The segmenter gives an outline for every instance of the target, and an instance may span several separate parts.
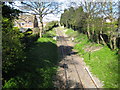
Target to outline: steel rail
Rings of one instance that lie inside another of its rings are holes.
[[[82,88],[85,88],[85,86],[83,84],[80,75],[79,74],[76,66],[75,63],[73,63],[77,73],[79,80],[82,86]],[[90,77],[97,90],[99,88],[95,81],[89,72],[88,69],[86,70],[86,67],[85,69]],[[69,46],[66,40],[65,40],[65,37],[63,35],[61,31],[59,31],[61,34],[62,37],[63,37],[64,40],[63,41],[64,41],[64,43],[66,46]],[[71,56],[73,61],[73,56]],[[64,61],[66,60],[64,59]],[[63,44],[63,42],[62,43]],[[64,49],[65,50],[65,49]],[[64,52],[63,52],[64,53]],[[65,54],[64,54],[65,55]]]
[[[97,90],[99,88],[92,76],[88,69],[85,67],[85,69],[90,77],[92,81],[96,88]],[[75,67],[76,71],[78,75],[79,81],[81,82],[83,89],[84,87],[84,86],[81,80],[81,78],[76,67],[75,63],[73,63]],[[67,40],[66,42],[64,35],[63,37],[65,42],[67,46],[68,46]],[[71,56],[72,58],[73,61],[73,56]]]
[[[64,61],[64,65],[66,65],[65,60],[65,58],[64,58],[66,54],[65,55],[65,50],[64,46],[62,47],[61,48],[62,57]],[[66,82],[65,83],[65,87],[68,88],[68,83],[67,72],[66,68],[63,66],[65,72],[65,76]],[[58,40],[60,41],[63,46],[64,44],[62,39],[63,39],[64,38],[59,38],[62,40]],[[60,35],[63,33],[59,32],[58,33],[59,37],[63,35]]]
[[[81,85],[82,87],[80,88],[84,88],[83,84],[81,80],[81,78],[76,67],[75,63],[73,63],[74,66],[78,77]],[[64,41],[64,43],[62,42],[63,46],[65,44],[67,47],[68,45],[67,41],[66,41],[64,36],[63,35],[61,31],[58,32],[62,34],[60,35],[64,38],[63,39],[62,41]],[[73,61],[73,56],[71,56],[72,58]],[[65,53],[66,52],[68,51],[63,52]],[[65,58],[64,61],[65,63]],[[64,50],[65,50],[65,49],[64,48]],[[66,54],[64,54],[64,55],[65,55]],[[66,80],[66,82],[67,82],[67,81]],[[67,87],[67,84],[66,85]]]
[[[99,88],[92,76],[87,67],[85,67],[85,69],[90,77],[90,78],[95,86],[97,90]],[[81,80],[80,76],[76,67],[75,63],[73,63],[75,67],[76,71],[78,75],[79,80],[82,84],[83,89],[84,87],[84,86]],[[67,42],[64,38],[64,40],[67,46],[69,44]],[[73,56],[71,56],[72,58],[73,61]]]
[[[74,66],[77,74],[82,87],[80,87],[84,89],[84,85],[83,84],[80,76],[76,67],[75,63],[73,63]],[[65,44],[68,46],[69,46],[66,40],[65,41],[65,37],[63,36]],[[74,56],[71,56],[72,60],[74,60],[73,57]]]

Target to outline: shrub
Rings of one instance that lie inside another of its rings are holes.
[[[58,22],[57,21],[54,21],[47,23],[45,27],[45,31],[48,31],[53,29],[53,28],[58,26]]]

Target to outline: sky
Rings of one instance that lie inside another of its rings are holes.
[[[59,21],[60,20],[61,13],[62,13],[64,12],[62,11],[60,11],[62,12],[58,14],[56,15],[50,14],[46,15],[43,19],[44,22],[55,21]],[[63,8],[61,9],[64,10],[66,8],[65,3],[61,5],[60,8]],[[20,2],[19,1],[15,1],[15,3],[17,6],[21,6]],[[61,3],[62,2],[67,2],[64,0],[60,0],[57,2]],[[16,9],[20,9],[18,7],[14,6]],[[31,13],[34,11],[29,11]]]
[[[60,20],[60,17],[62,12],[63,13],[65,8],[68,8],[69,6],[73,6],[70,4],[70,2],[75,2],[76,4],[79,5],[80,2],[83,2],[84,0],[60,0],[56,2],[63,3],[60,7],[63,11],[61,11],[61,13],[58,13],[57,15],[50,14],[45,16],[43,19],[44,22],[49,22],[49,21],[57,20],[58,21]],[[89,1],[99,1],[102,2],[102,1],[111,1],[111,0],[85,0],[86,1],[89,2]],[[19,1],[15,1],[15,2],[17,5],[21,6],[20,2]],[[57,0],[43,0],[43,1],[52,1],[52,2]],[[118,1],[118,0],[113,0],[113,1]],[[35,1],[35,0],[32,0],[32,1]],[[32,12],[31,10],[30,12]],[[36,1],[39,1],[39,0]],[[26,0],[27,1],[27,0]],[[28,1],[29,1],[29,0]],[[41,0],[40,0],[41,1]],[[16,7],[17,8],[17,7]]]
[[[62,12],[57,14],[58,15],[48,14],[48,15],[46,15],[43,19],[44,22],[49,22],[49,21],[52,21],[55,20],[55,21],[60,21],[61,13],[63,13],[64,12],[64,9],[68,8],[68,4],[70,6],[70,2],[73,2],[73,1],[77,3],[78,2],[82,0],[59,0],[59,1],[56,1],[56,0],[42,0],[42,1],[50,1],[51,2],[51,1],[54,2],[55,1],[55,2],[62,3],[62,5],[60,7],[63,10],[61,11]],[[15,1],[16,5],[21,6],[20,1]],[[32,1],[36,1],[36,2],[40,0],[37,0],[37,1],[36,0],[32,0]],[[15,8],[19,9],[18,7],[15,6]],[[33,11],[30,11],[32,13]],[[27,1],[27,0],[26,0]],[[28,0],[29,1],[29,0]]]

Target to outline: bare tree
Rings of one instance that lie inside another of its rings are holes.
[[[93,22],[95,16],[97,16],[100,12],[100,3],[98,2],[94,2],[91,0],[91,2],[85,0],[79,4],[83,7],[84,10],[87,14],[87,33],[89,40],[91,36],[90,31],[90,26],[91,22]],[[93,25],[92,25],[93,27],[95,26]],[[94,33],[94,28],[93,31]]]
[[[87,13],[87,34],[89,39],[90,39],[92,35],[90,34],[94,34],[94,30],[95,24],[99,22],[99,28],[97,28],[97,29],[99,33],[96,33],[100,36],[100,40],[101,39],[103,44],[106,45],[106,43],[103,37],[103,32],[107,34],[108,34],[109,31],[110,33],[108,37],[110,38],[110,45],[112,49],[115,49],[116,48],[115,44],[116,42],[114,41],[116,41],[114,24],[112,24],[115,20],[114,18],[118,17],[117,16],[117,9],[115,9],[115,6],[117,6],[117,2],[93,2],[93,0],[91,0],[91,2],[84,0],[84,2],[81,2],[80,5],[83,6],[84,11]],[[108,27],[109,29],[109,30],[107,33],[104,29],[106,28],[104,28],[105,26],[105,19],[104,19],[105,17],[109,18],[110,21],[111,19],[111,24],[109,25],[112,25]],[[96,22],[94,22],[94,17],[100,17],[100,20]],[[90,28],[90,27],[92,27],[92,32]]]
[[[113,2],[115,1],[111,2],[103,3],[103,9],[105,10],[102,11],[105,17],[107,17],[111,20],[111,24],[107,27],[109,27],[109,31],[107,33],[109,37],[109,42],[111,49],[116,49],[116,30],[115,23],[113,22],[117,21],[118,15],[118,9],[117,9],[119,4],[117,3],[119,2]]]
[[[43,19],[46,15],[51,14],[56,14],[60,12],[59,5],[61,5],[57,2],[33,2],[30,0],[29,2],[27,1],[21,2],[22,5],[21,8],[24,8],[25,12],[26,13],[35,14],[33,15],[38,15],[39,16],[40,24],[41,24],[39,32],[39,36],[42,37],[43,27]],[[33,12],[28,12],[31,11]]]

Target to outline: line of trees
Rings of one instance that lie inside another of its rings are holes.
[[[117,8],[118,2],[97,2],[99,3],[91,2],[82,2],[78,8],[75,8],[71,7],[69,8],[64,10],[64,12],[61,16],[60,22],[62,26],[63,25],[68,28],[73,28],[71,29],[77,30],[81,33],[83,33],[87,35],[89,39],[90,40],[99,44],[100,43],[104,45],[108,45],[110,48],[114,50],[115,49],[120,48],[120,41],[119,32],[119,27],[118,22],[119,18],[117,14],[118,14],[118,10]]]
[[[7,5],[3,2],[2,5],[2,83],[3,81],[2,85],[4,86],[4,85],[10,78],[15,76],[18,70],[17,69],[19,64],[25,62],[26,60],[26,51],[30,46],[32,44],[37,40],[39,36],[37,35],[33,35],[26,32],[25,33],[21,33],[19,29],[20,28],[14,27],[14,19],[18,18],[19,14],[22,13],[22,12]]]

